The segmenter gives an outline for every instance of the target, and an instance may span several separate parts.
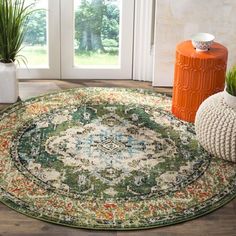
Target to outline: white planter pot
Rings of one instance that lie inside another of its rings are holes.
[[[224,93],[224,100],[227,105],[236,110],[236,96],[233,96],[230,94],[225,90]]]
[[[221,158],[229,161],[236,162],[236,111],[226,103],[224,95],[225,95],[225,92],[221,92],[214,95],[205,100],[200,106],[196,116],[195,123],[195,128],[198,140],[203,147],[210,153],[215,157]]]
[[[19,90],[18,81],[16,75],[16,67],[14,63],[0,63],[0,103],[15,103],[17,100],[19,96]]]

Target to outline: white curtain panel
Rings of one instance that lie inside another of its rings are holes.
[[[154,22],[153,22],[155,10],[155,0],[135,0],[135,21],[134,44],[134,55],[133,78],[134,80],[143,81],[153,81],[153,50]]]

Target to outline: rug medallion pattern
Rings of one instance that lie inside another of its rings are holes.
[[[171,98],[148,90],[114,89],[108,89],[91,88],[69,90],[39,97],[14,105],[2,113],[0,123],[0,198],[2,202],[20,212],[39,219],[75,227],[98,229],[109,229],[113,230],[149,228],[173,224],[195,218],[218,208],[234,198],[236,190],[235,185],[236,165],[213,158],[203,150],[196,139],[193,125],[179,120],[173,117],[170,112]]]

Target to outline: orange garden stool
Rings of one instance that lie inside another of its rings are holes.
[[[177,45],[176,52],[176,59],[174,81],[174,85],[172,107],[172,113],[177,117],[183,120],[190,122],[194,122],[196,113],[199,107],[204,100],[210,96],[216,93],[224,90],[225,82],[225,77],[227,64],[228,52],[225,47],[218,43],[213,43],[209,51],[203,52],[197,52],[193,47],[191,41],[186,41]]]

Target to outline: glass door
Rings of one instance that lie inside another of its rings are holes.
[[[26,3],[35,3],[35,9],[41,9],[30,16],[28,30],[25,37],[24,43],[24,47],[21,53],[27,60],[27,67],[22,62],[18,72],[18,78],[41,79],[132,79],[132,73],[133,26],[134,12],[134,0],[34,0],[26,0]]]
[[[53,78],[57,79],[60,78],[60,14],[60,0],[26,0],[26,4],[30,4],[35,3],[34,8],[38,10],[31,15],[28,20],[28,29],[26,33],[23,45],[23,49],[20,53],[26,60],[26,65],[21,61],[20,66],[18,72],[18,77],[21,78],[38,79]]]
[[[61,50],[61,61],[62,77],[70,79],[132,79],[132,59],[133,37],[134,0],[61,0],[61,39],[62,45]]]

